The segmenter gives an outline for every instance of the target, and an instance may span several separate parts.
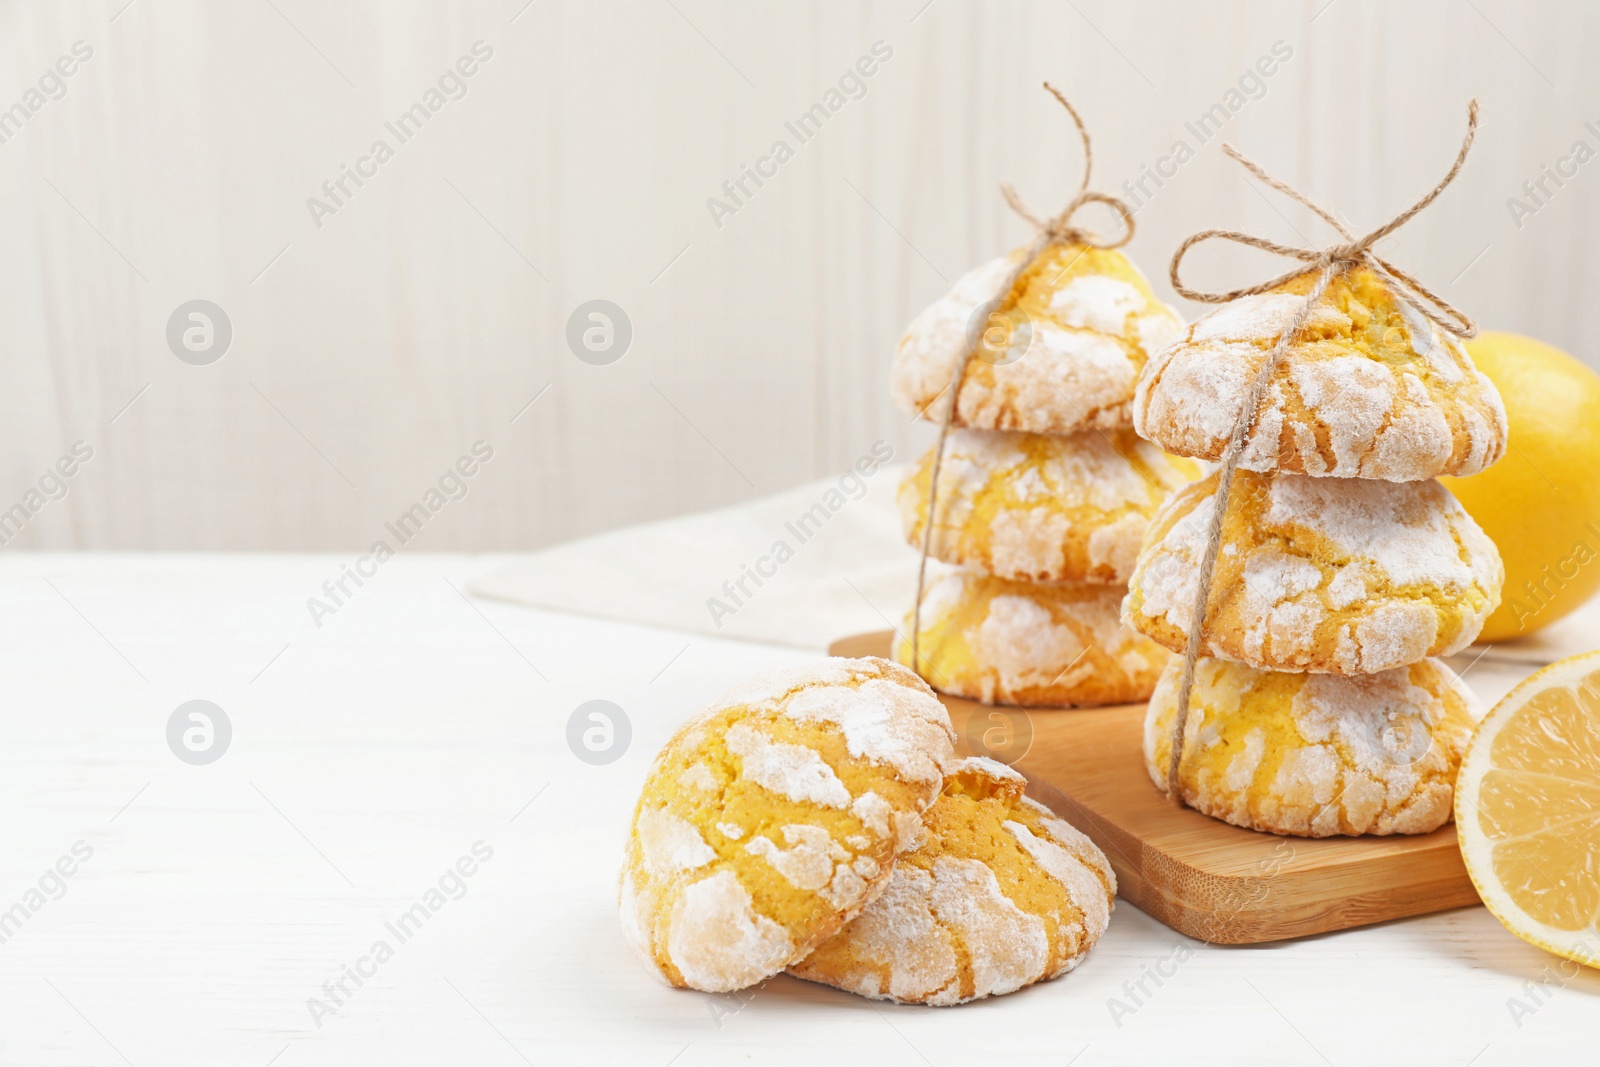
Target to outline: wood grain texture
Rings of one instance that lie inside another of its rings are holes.
[[[496,448],[495,462],[417,540],[425,548],[524,549],[631,522],[728,504],[841,471],[881,437],[907,459],[929,439],[888,401],[888,357],[905,324],[962,272],[1029,236],[996,191],[1004,178],[1041,210],[1056,206],[1077,176],[1077,147],[1039,81],[1060,84],[1092,124],[1099,186],[1147,182],[1130,253],[1166,295],[1165,263],[1182,236],[1208,226],[1241,228],[1294,244],[1327,236],[1306,211],[1264,199],[1219,152],[1228,139],[1359,226],[1389,217],[1436,178],[1458,143],[1467,98],[1484,97],[1484,130],[1461,180],[1383,251],[1489,326],[1525,330],[1592,360],[1600,319],[1593,234],[1600,182],[1588,164],[1519,224],[1506,202],[1589,134],[1600,76],[1588,45],[1600,32],[1600,6],[1580,3],[1179,0],[750,4],[732,0],[527,2],[71,0],[0,5],[0,110],[10,106],[78,39],[95,54],[0,150],[6,237],[0,244],[0,320],[8,388],[0,392],[0,508],[16,500],[78,438],[97,452],[66,498],[39,513],[13,545],[50,548],[364,549],[477,438]],[[314,223],[306,205],[480,39],[495,57],[333,216]],[[705,206],[881,39],[894,58],[720,228]],[[196,296],[223,305],[235,326],[231,351],[208,368],[179,363],[163,340],[170,312]],[[627,356],[605,368],[579,363],[563,340],[570,311],[596,296],[622,305],[635,327]],[[1188,129],[1281,40],[1294,54],[1202,144]],[[1200,286],[1261,277],[1278,265],[1213,249],[1193,267]],[[1195,153],[1156,189],[1147,174],[1182,141]]]
[[[1314,934],[1480,904],[1458,851],[1453,823],[1427,835],[1314,839],[1282,837],[1232,826],[1168,801],[1151,783],[1141,757],[1144,705],[1072,710],[999,708],[941,694],[966,753],[992,755],[1018,767],[1030,777],[1030,793],[1088,835],[1105,851],[1116,873],[1120,897],[1185,935],[1218,944],[1257,943]],[[837,656],[888,655],[889,631],[840,639],[829,650]],[[995,721],[999,746],[984,743],[984,724],[995,714],[1011,722]]]

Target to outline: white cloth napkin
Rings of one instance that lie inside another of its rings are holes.
[[[905,543],[894,496],[906,466],[891,464],[863,478],[834,477],[730,507],[616,530],[533,553],[470,584],[476,594],[542,607],[729,637],[823,650],[841,635],[899,627],[914,595],[917,553]]]

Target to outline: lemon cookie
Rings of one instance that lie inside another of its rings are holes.
[[[876,999],[949,1006],[984,996],[1008,993],[1074,969],[1103,934],[1114,902],[1116,879],[1103,853],[1083,834],[1022,793],[1027,782],[1020,774],[991,759],[958,760],[939,799],[925,812],[926,837],[922,845],[898,858],[885,890],[845,928],[789,970],[793,975]]]
[[[921,614],[920,654],[924,676],[940,691],[981,701],[1022,706],[1086,706],[1132,702],[1147,698],[1169,656],[1162,647],[1123,625],[1117,617],[1122,588],[1084,583],[1028,583],[1013,581],[930,561]],[[896,660],[910,664],[910,616],[893,649]]]
[[[958,425],[1056,434],[1128,425],[1135,382],[1148,357],[1182,334],[1183,320],[1155,296],[1144,277],[1121,252],[1066,244],[1052,246],[1026,269],[1008,294],[996,291],[1025,253],[1022,249],[971,270],[913,321],[896,349],[891,385],[896,401],[910,413],[937,420],[943,418],[946,390],[963,355],[975,349],[962,384],[953,422]]]
[[[1508,431],[1505,412],[1496,387],[1474,366],[1463,345],[1394,295],[1371,270],[1356,270],[1335,279],[1279,362],[1240,464],[1247,469],[1403,481],[1478,473],[1503,455]],[[1134,424],[1140,433],[1175,455],[1220,459],[1259,365],[1297,310],[1314,279],[1307,274],[1274,291],[1233,300],[1190,325],[1183,339],[1152,358],[1141,376],[1133,406]]]
[[[733,690],[678,731],[655,759],[637,805],[620,882],[619,905],[628,940],[659,975],[671,985],[721,992],[746,987],[780,971],[838,930],[880,891],[899,852],[920,842],[922,813],[938,795],[955,738],[945,709],[921,680],[900,665],[875,658],[830,659],[814,667],[770,673]]]
[[[1201,812],[1239,826],[1294,836],[1427,833],[1450,820],[1455,777],[1478,712],[1474,696],[1446,666],[1432,658],[1380,673],[1349,678],[1330,675],[1270,673],[1222,660],[1203,658],[1197,662],[1179,778],[1185,801]],[[1147,712],[1144,743],[1146,766],[1157,787],[1165,790],[1181,663],[1175,660],[1161,678]]]
[[[1459,504],[1438,482],[1391,482],[1237,472],[1223,524],[1211,596],[1212,608],[1200,650],[1267,670],[1360,674],[1375,673],[1433,655],[1449,655],[1471,642],[1498,601],[1504,572],[1496,548]],[[1173,651],[1183,651],[1198,583],[1206,529],[1215,503],[1216,474],[1174,493],[1152,521],[1123,611],[1128,623]]]
[[[1196,463],[1168,456],[1127,429],[1062,436],[960,429],[950,432],[940,470],[938,516],[930,548],[933,557],[1015,580],[1125,583],[1131,573],[1147,521],[1168,494],[1199,475]],[[898,500],[908,542],[920,548],[934,453],[930,450],[900,486]]]

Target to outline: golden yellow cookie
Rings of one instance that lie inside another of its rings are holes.
[[[1160,646],[1121,624],[1118,614],[1122,588],[1084,583],[1023,583],[929,561],[921,622],[920,657],[924,675],[939,691],[991,703],[1025,706],[1089,706],[1133,702],[1147,698],[1169,656]],[[910,614],[893,650],[897,662],[910,664]]]
[[[897,854],[921,840],[921,814],[937,797],[955,738],[946,711],[923,682],[898,664],[874,658],[827,660],[816,666],[766,674],[734,690],[678,730],[653,763],[637,806],[620,881],[619,906],[627,938],[652,969],[669,984],[719,992],[743,988],[778,972],[837,931],[882,889]]]
[[[1260,474],[1242,470],[1237,473],[1224,522],[1211,597],[1212,610],[1200,651],[1267,670],[1370,675],[1433,655],[1449,655],[1470,643],[1499,599],[1504,572],[1496,548],[1454,498],[1435,481],[1395,482]],[[1124,608],[1125,621],[1173,651],[1183,651],[1196,592],[1205,534],[1213,511],[1217,478],[1215,474],[1176,493],[1152,520]]]
[[[905,411],[938,421],[943,418],[948,388],[960,359],[969,350],[976,350],[962,384],[954,420],[956,425],[1058,434],[1128,425],[1135,382],[1148,357],[1182,334],[1183,319],[1155,296],[1144,277],[1121,252],[1060,244],[1049,249],[1030,265],[1008,294],[997,289],[1026,250],[1018,250],[980,266],[959,279],[948,294],[923,311],[912,323],[896,349],[891,384],[895,399]]]
[[[1362,269],[1335,280],[1279,363],[1241,463],[1246,469],[1402,481],[1476,473],[1496,461],[1506,449],[1507,420],[1497,389],[1474,365],[1463,346],[1393,294],[1374,273]],[[1259,364],[1298,308],[1313,279],[1305,275],[1275,291],[1234,300],[1195,322],[1182,340],[1154,356],[1142,374],[1132,409],[1138,432],[1171,453],[1207,459],[1220,459]]]
[[[1171,492],[1199,475],[1198,466],[1189,460],[1170,457],[1128,430],[1088,431],[1069,436],[959,429],[950,432],[941,466],[937,520],[930,552],[937,559],[1017,580],[1125,583],[1132,570],[1148,519]],[[933,454],[931,449],[899,487],[898,501],[907,538],[914,547],[921,548]]]
[[[1451,819],[1454,780],[1478,713],[1475,697],[1448,667],[1433,658],[1377,674],[1349,678],[1331,675],[1270,673],[1222,660],[1202,658],[1197,662],[1179,778],[1185,801],[1196,810],[1238,826],[1295,836],[1428,833]],[[1146,714],[1144,748],[1147,770],[1158,788],[1165,790],[1181,662],[1175,659],[1161,678]]]
[[[1074,969],[1105,931],[1116,892],[1115,877],[1103,853],[1089,839],[1041,805],[1022,795],[1027,780],[1005,765],[982,757],[957,762],[939,799],[924,815],[928,835],[922,845],[897,859],[887,887],[856,919],[789,971],[796,976],[873,998],[942,1006],[1013,991]]]

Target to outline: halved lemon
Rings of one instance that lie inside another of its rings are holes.
[[[1458,838],[1468,872],[1487,907],[1512,933],[1548,951],[1592,967],[1600,967],[1600,654],[1600,650],[1558,661],[1527,678],[1500,701],[1477,728],[1462,764],[1455,797]]]

